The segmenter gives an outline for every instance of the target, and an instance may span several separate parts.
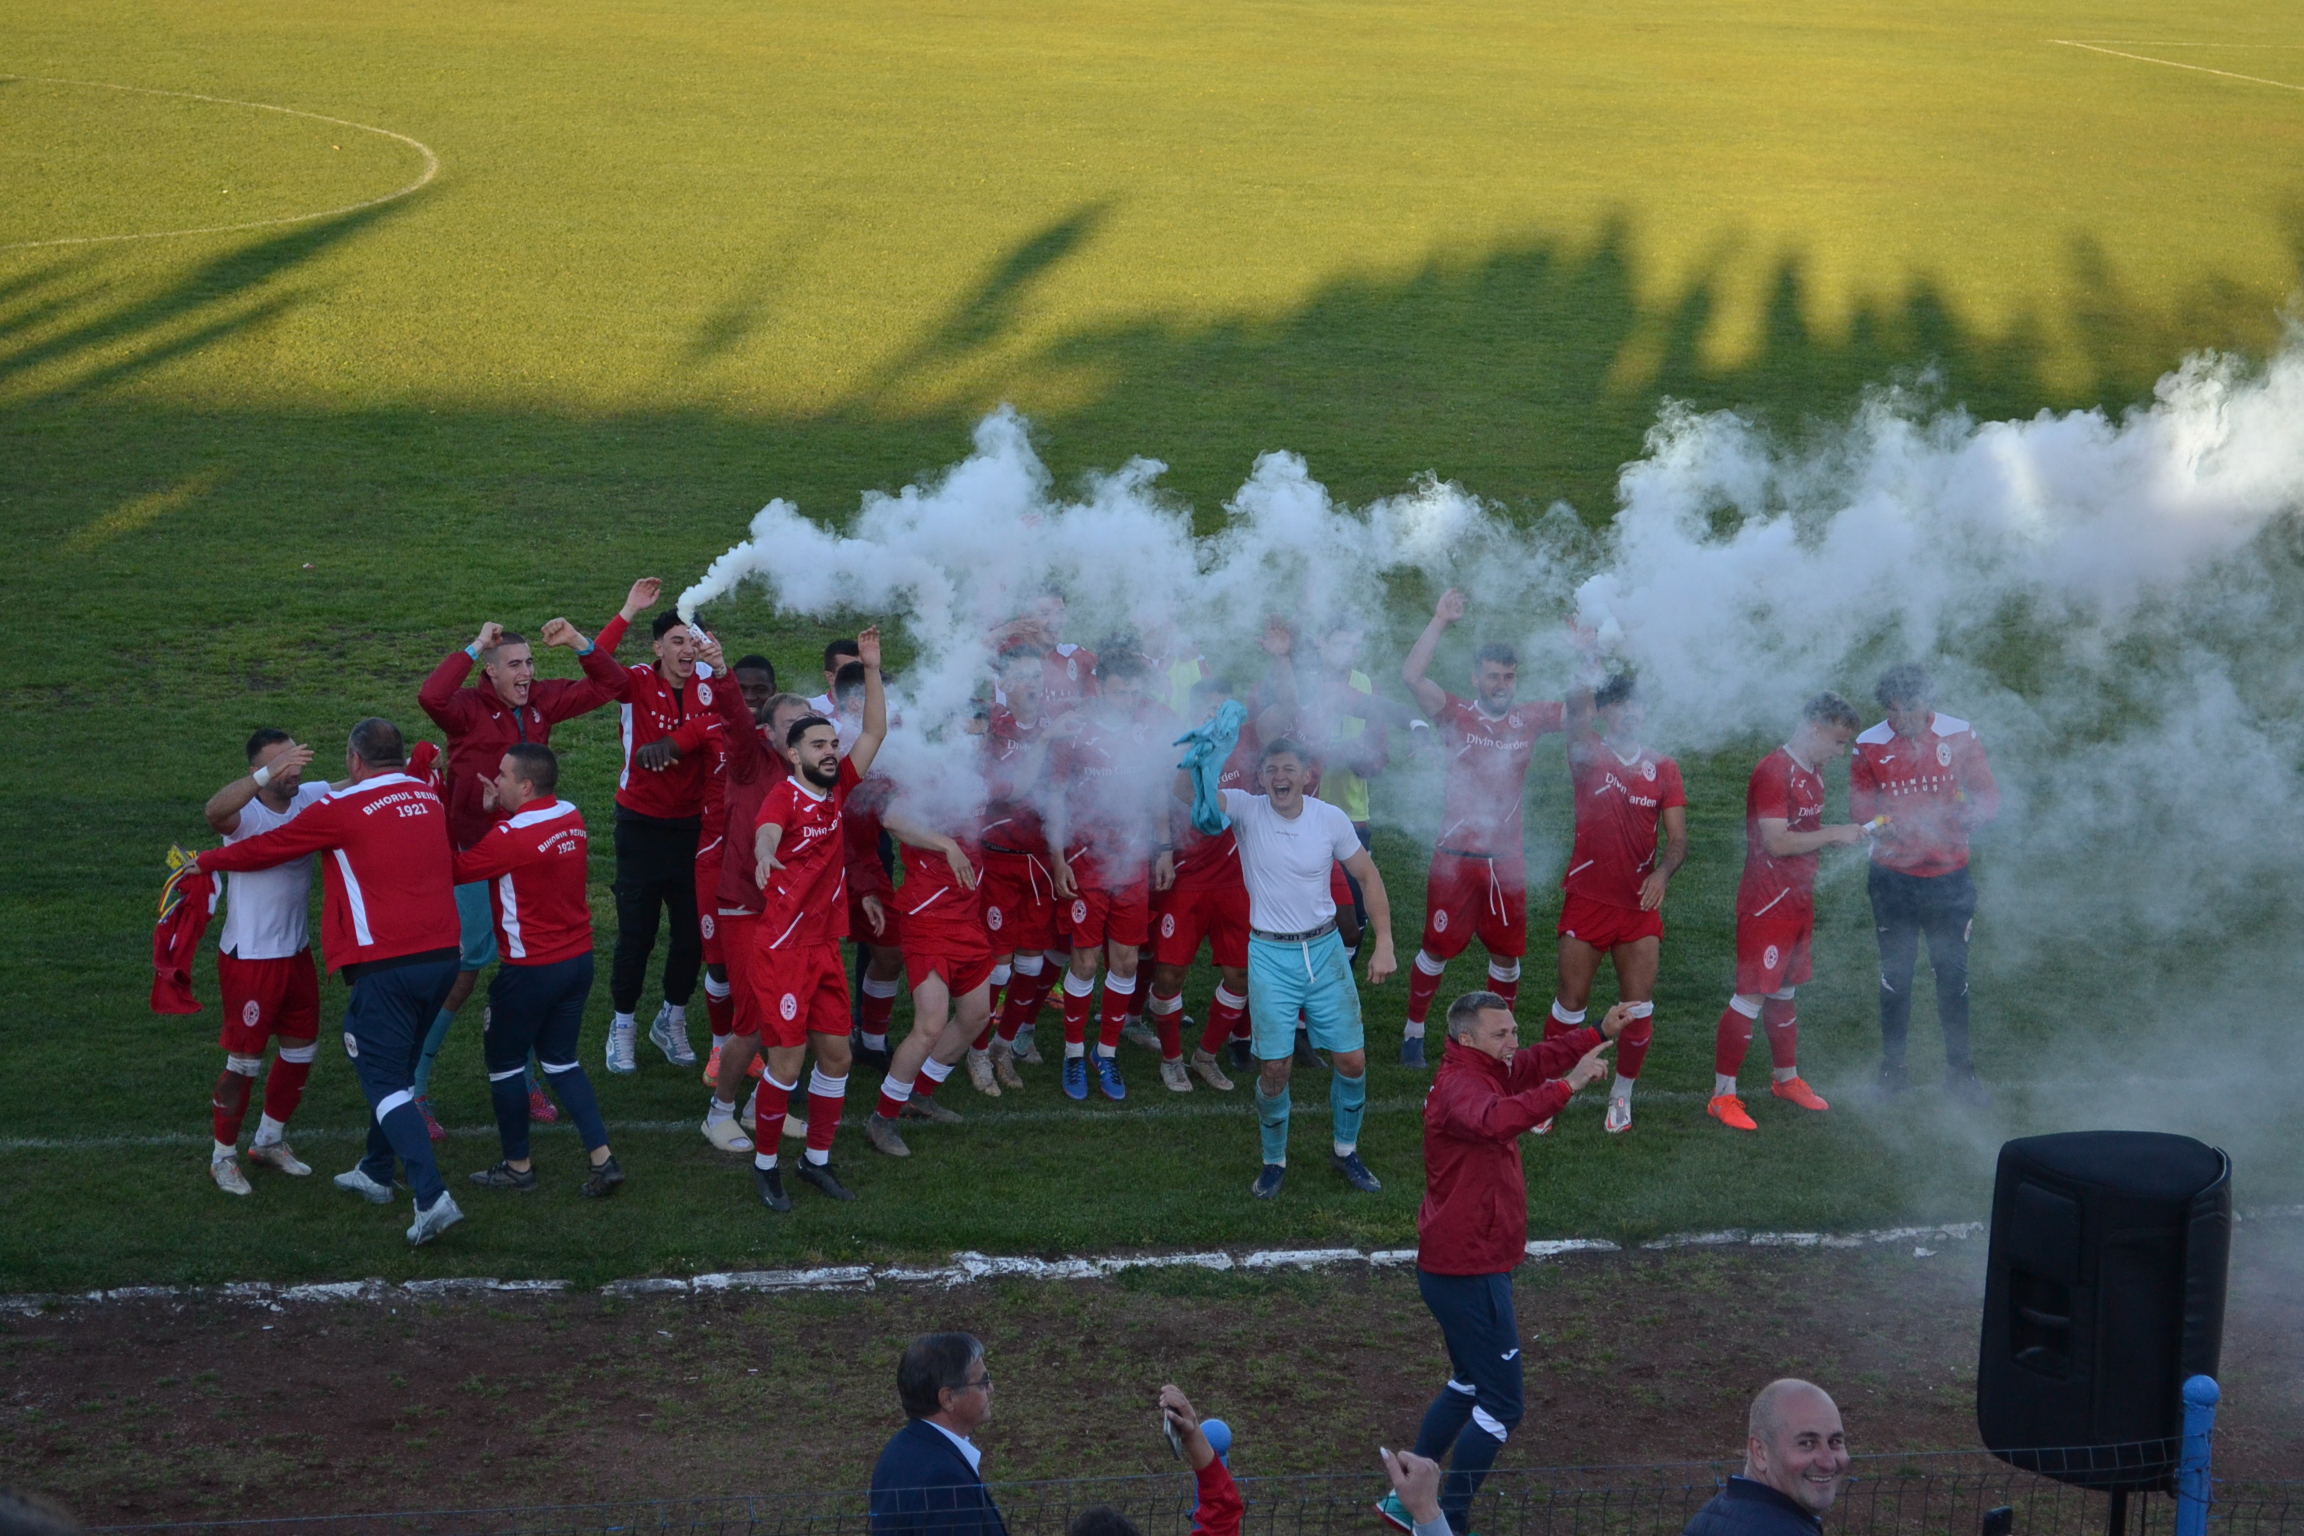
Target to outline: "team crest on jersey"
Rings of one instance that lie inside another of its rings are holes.
[[[987,907],[986,912],[986,923],[989,930],[997,933],[1003,925],[1004,919],[1001,910],[996,907]]]
[[[1088,915],[1088,906],[1084,899],[1076,899],[1072,911],[1072,921],[1076,924],[1084,923]]]
[[[1763,961],[1765,967],[1772,969],[1778,966],[1780,959],[1780,951],[1777,945],[1769,945],[1764,952]]]
[[[1941,766],[1950,766],[1952,759],[1952,750],[1948,742],[1939,741],[1936,751],[1937,758]]]
[[[1161,937],[1166,938],[1173,938],[1176,931],[1176,925],[1175,914],[1171,912],[1163,915],[1161,926]]]
[[[699,681],[697,689],[698,703],[703,706],[710,706],[713,701],[711,688],[709,682]]]
[[[783,997],[779,1006],[782,1018],[788,1021],[795,1019],[798,1012],[798,1002],[795,994],[787,993]]]
[[[260,1004],[253,998],[244,1003],[242,1014],[244,1025],[253,1028],[260,1022],[261,1014]]]
[[[1078,664],[1076,659],[1067,659],[1068,677],[1074,680],[1078,679]]]
[[[1432,921],[1435,933],[1445,933],[1448,925],[1448,913],[1443,909],[1433,914]]]
[[[359,1054],[358,1043],[354,1034],[348,1030],[343,1033],[343,1042],[347,1057],[357,1061]]]
[[[709,914],[701,914],[699,920],[700,933],[703,938],[708,939],[715,937],[715,924],[713,916]]]
[[[1653,781],[1657,776],[1656,765],[1651,761],[1644,761],[1642,765],[1642,774],[1645,779]]]

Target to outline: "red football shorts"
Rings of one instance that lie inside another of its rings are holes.
[[[1739,916],[1736,928],[1736,992],[1746,996],[1763,996],[1809,981],[1812,977],[1812,943],[1814,920],[1812,912],[1789,918],[1772,916],[1755,918]]]
[[[1576,939],[1604,952],[1647,938],[1660,938],[1664,930],[1661,910],[1647,911],[1600,902],[1588,897],[1571,893],[1566,896],[1558,926],[1559,936]]]
[[[851,1029],[851,1000],[846,967],[837,941],[774,949],[754,948],[754,992],[761,1015],[758,1026],[766,1046],[793,1047],[805,1044],[808,1033],[847,1035]]]
[[[901,942],[900,915],[893,890],[884,887],[861,892],[852,880],[848,885],[849,938],[856,943],[880,947],[898,947]],[[884,924],[876,934],[862,904],[862,897],[868,894],[876,897],[882,909]]]
[[[709,918],[699,919],[712,922],[722,936],[722,947],[732,1003],[731,1028],[734,1034],[759,1035],[762,1018],[754,978],[759,968],[757,940],[758,913],[732,913],[715,910]]]
[[[294,1043],[316,1039],[319,1027],[319,985],[310,948],[289,957],[264,960],[244,960],[219,952],[218,968],[224,1018],[219,1044],[231,1055],[261,1056],[269,1039],[275,1036]]]
[[[1067,930],[1071,949],[1093,949],[1108,944],[1141,947],[1150,937],[1150,884],[1148,878],[1119,889],[1083,888],[1058,914],[1062,926]]]
[[[1447,960],[1462,952],[1476,935],[1492,956],[1518,958],[1527,950],[1527,915],[1525,867],[1516,863],[1506,867],[1501,861],[1435,851],[1428,874],[1427,909],[1422,949],[1437,960]]]
[[[1056,947],[1054,882],[1044,859],[1032,855],[986,850],[982,880],[984,924],[992,950],[998,954],[1044,951]]]
[[[717,845],[711,854],[699,857],[695,867],[695,887],[697,910],[705,963],[709,965],[727,965],[717,917],[718,895],[722,866]]]
[[[1157,964],[1187,966],[1194,962],[1204,941],[1208,944],[1213,962],[1219,967],[1245,968],[1247,961],[1249,907],[1246,889],[1235,868],[1229,881],[1194,886],[1178,885],[1154,898],[1154,945]]]
[[[974,922],[958,921],[931,923],[915,919],[905,926],[903,948],[908,983],[915,991],[930,974],[941,976],[952,997],[964,996],[989,981],[995,958],[982,926]]]

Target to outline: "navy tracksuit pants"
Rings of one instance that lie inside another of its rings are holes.
[[[454,983],[460,962],[454,957],[364,971],[353,981],[344,1021],[344,1043],[372,1112],[366,1155],[359,1166],[371,1179],[388,1188],[394,1180],[396,1158],[404,1168],[418,1208],[428,1210],[445,1190],[427,1127],[413,1097],[414,1074],[427,1032]]]
[[[526,1065],[531,1048],[564,1107],[568,1109],[588,1150],[608,1143],[595,1091],[577,1057],[583,1013],[594,979],[594,957],[590,952],[544,965],[501,964],[489,988],[489,1013],[482,1044],[505,1158],[524,1162],[530,1155],[530,1125]]]
[[[1472,1499],[1524,1411],[1522,1354],[1509,1273],[1471,1276],[1440,1275],[1418,1268],[1418,1284],[1425,1303],[1441,1326],[1453,1374],[1426,1412],[1414,1449],[1418,1455],[1445,1461],[1448,1471],[1442,1485],[1441,1508],[1455,1536],[1469,1536]]]

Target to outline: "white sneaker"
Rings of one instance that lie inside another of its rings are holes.
[[[668,1001],[660,1006],[660,1010],[649,1030],[649,1040],[662,1051],[673,1065],[683,1067],[695,1066],[697,1058],[688,1040],[686,1022],[684,1018],[676,1022],[671,1014],[671,1006]]]
[[[296,1177],[310,1176],[312,1169],[296,1157],[288,1143],[284,1139],[273,1143],[251,1145],[247,1155],[251,1163],[267,1166]]]
[[[226,1193],[238,1196],[249,1196],[253,1191],[235,1158],[212,1158],[209,1171],[216,1184]]]
[[[1026,1064],[1043,1065],[1043,1058],[1036,1048],[1036,1025],[1028,1025],[1020,1029],[1014,1044],[1014,1054],[1016,1059]]]
[[[1620,1133],[1629,1129],[1632,1124],[1631,1102],[1629,1098],[1610,1097],[1603,1127],[1610,1133]]]
[[[808,1123],[805,1118],[794,1116],[788,1113],[783,1123],[782,1138],[786,1140],[805,1141],[808,1133]]]
[[[1554,1119],[1549,1118],[1532,1127],[1531,1134],[1539,1136],[1545,1136],[1550,1134],[1554,1126]]]
[[[717,1148],[725,1152],[739,1153],[753,1150],[753,1143],[732,1114],[726,1119],[716,1120],[708,1117],[702,1124],[703,1136]]]
[[[1204,1050],[1195,1049],[1189,1064],[1189,1070],[1215,1090],[1228,1092],[1233,1090],[1235,1084],[1222,1070],[1217,1058]]]
[[[365,1173],[363,1168],[357,1167],[334,1177],[333,1182],[335,1187],[360,1194],[373,1204],[389,1204],[392,1198],[392,1189],[390,1185],[380,1184]]]
[[[1173,1092],[1186,1093],[1193,1091],[1192,1083],[1184,1061],[1180,1058],[1171,1060],[1163,1058],[1160,1065],[1160,1076],[1165,1087]]]
[[[979,1092],[987,1096],[997,1097],[1001,1095],[1003,1089],[995,1078],[988,1049],[981,1051],[971,1048],[967,1057],[967,1066],[971,1085]]]
[[[1123,1026],[1122,1040],[1156,1053],[1162,1049],[1158,1033],[1147,1023],[1132,1020]]]
[[[406,1234],[408,1241],[413,1245],[421,1246],[463,1219],[463,1214],[450,1195],[443,1192],[430,1209],[417,1211],[414,1221]]]
[[[613,1075],[633,1075],[637,1073],[636,1050],[637,1023],[621,1024],[612,1020],[605,1048],[605,1069]]]

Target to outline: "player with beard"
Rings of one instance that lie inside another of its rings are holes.
[[[1422,942],[1412,968],[1402,1050],[1403,1062],[1421,1061],[1427,1019],[1447,964],[1477,934],[1488,952],[1488,989],[1514,1003],[1527,944],[1526,871],[1523,819],[1526,780],[1532,753],[1540,736],[1567,729],[1568,710],[1562,702],[1517,702],[1518,657],[1510,645],[1482,644],[1474,656],[1475,700],[1457,698],[1426,677],[1442,637],[1468,610],[1464,595],[1453,588],[1442,596],[1430,621],[1403,662],[1402,677],[1435,729],[1447,763],[1441,826],[1428,877],[1427,912]]]
[[[1174,883],[1153,902],[1155,968],[1150,986],[1149,1010],[1157,1028],[1164,1086],[1178,1092],[1191,1091],[1190,1072],[1221,1092],[1233,1087],[1216,1054],[1246,1021],[1249,905],[1233,828],[1211,836],[1201,833],[1191,820],[1189,803],[1180,801],[1170,813],[1176,846]],[[1219,974],[1207,1025],[1187,1065],[1182,1053],[1182,986],[1205,941]],[[1233,751],[1218,772],[1219,789],[1248,789],[1256,783],[1262,746],[1253,728],[1244,728]],[[1207,724],[1232,698],[1233,688],[1224,677],[1207,677],[1192,686],[1189,697],[1194,724]]]
[[[480,808],[485,785],[493,782],[504,750],[526,741],[548,745],[553,727],[617,699],[624,675],[614,656],[632,618],[656,602],[661,583],[653,577],[634,582],[622,610],[590,642],[565,618],[552,618],[540,632],[545,645],[574,649],[585,676],[580,680],[537,679],[534,655],[525,638],[489,621],[469,646],[448,653],[419,690],[419,704],[446,734],[448,753],[443,776],[455,849],[467,850],[487,834],[494,822]],[[429,1108],[428,1091],[432,1066],[482,969],[496,960],[486,885],[475,881],[457,888],[462,940],[458,979],[428,1030],[415,1077],[417,1103],[435,1140],[445,1134]],[[531,1117],[549,1122],[558,1116],[532,1076],[528,1081]],[[483,675],[473,687],[464,686],[476,662]]]
[[[707,1086],[715,1083],[724,1042],[731,1031],[734,1007],[724,948],[716,917],[717,893],[723,871],[725,842],[725,793],[730,746],[726,727],[710,732],[706,746],[709,762],[696,863],[695,888],[704,966],[703,982],[713,1044],[702,1073]],[[778,692],[775,668],[767,658],[753,653],[736,663],[731,673],[743,706],[740,716],[745,726],[757,719],[764,703]]]
[[[1165,748],[1177,733],[1175,716],[1144,699],[1145,673],[1141,658],[1122,652],[1101,657],[1095,681],[1098,692],[1050,749],[1050,775],[1057,791],[1050,796],[1047,832],[1060,926],[1067,931],[1071,950],[1065,976],[1065,1093],[1076,1101],[1087,1097],[1089,1075],[1085,1039],[1100,961],[1105,969],[1105,988],[1095,1070],[1100,1091],[1116,1101],[1126,1095],[1116,1052],[1137,978],[1140,950],[1149,937],[1150,897],[1173,883],[1173,855],[1166,838]]]
[[[1738,1092],[1737,1075],[1751,1042],[1755,1019],[1765,1024],[1773,1067],[1772,1094],[1808,1111],[1823,1112],[1829,1105],[1799,1077],[1795,988],[1811,978],[1815,880],[1821,849],[1860,843],[1866,834],[1859,824],[1824,825],[1826,789],[1821,770],[1846,752],[1861,723],[1853,707],[1838,694],[1825,691],[1806,701],[1800,726],[1789,741],[1758,764],[1748,783],[1745,860],[1736,903],[1736,986],[1716,1029],[1716,1081],[1707,1113],[1733,1130],[1757,1130]]]
[[[896,1124],[901,1117],[956,1124],[961,1117],[932,1097],[988,1023],[992,955],[983,920],[979,815],[960,818],[958,834],[942,833],[924,824],[920,808],[899,803],[883,816],[882,825],[900,846],[905,873],[903,885],[892,897],[914,1009],[914,1027],[892,1054],[875,1113],[865,1121],[868,1138],[876,1149],[893,1156],[910,1156]]]
[[[1604,1122],[1609,1133],[1630,1129],[1632,1092],[1653,1037],[1654,992],[1663,930],[1662,905],[1670,880],[1687,857],[1686,798],[1679,765],[1640,744],[1644,715],[1631,677],[1618,676],[1603,683],[1591,698],[1598,731],[1578,730],[1571,736],[1570,765],[1575,804],[1575,838],[1563,887],[1565,894],[1559,925],[1559,988],[1544,1030],[1546,1039],[1557,1039],[1578,1026],[1604,955],[1614,963],[1625,1026],[1618,1040],[1618,1063]],[[1536,1128],[1540,1135],[1550,1129],[1549,1119]]]
[[[870,627],[857,638],[868,684],[861,736],[843,757],[833,723],[818,716],[803,717],[787,733],[786,750],[794,774],[771,788],[757,815],[754,837],[755,871],[762,909],[756,928],[754,991],[769,1064],[758,1094],[754,1153],[756,1186],[763,1203],[777,1213],[791,1210],[773,1150],[806,1053],[812,1045],[819,1063],[810,1084],[809,1133],[799,1178],[835,1200],[854,1199],[831,1168],[830,1154],[846,1091],[851,1023],[848,981],[840,950],[848,920],[843,807],[876,758],[888,727],[881,676],[879,631]]]
[[[253,1192],[237,1162],[237,1140],[268,1043],[277,1038],[278,1050],[266,1083],[262,1116],[248,1160],[301,1178],[311,1172],[284,1140],[284,1129],[299,1103],[317,1053],[320,992],[307,929],[312,860],[307,858],[227,877],[225,923],[219,942],[218,969],[223,1008],[222,1046],[227,1060],[212,1095],[214,1141],[209,1172],[226,1193],[243,1196]],[[316,754],[277,728],[257,731],[246,744],[250,772],[218,790],[205,807],[204,816],[228,846],[283,826],[331,793],[326,780],[305,784],[300,776]]]
[[[1038,1064],[1040,1058],[1031,1040],[1038,1014],[1069,958],[1058,946],[1052,860],[1041,810],[1051,733],[1041,702],[1046,660],[1039,647],[1019,642],[1001,653],[998,698],[990,711],[981,747],[988,800],[983,827],[983,913],[994,964],[991,980],[998,1036],[978,1041],[997,1087],[1023,1087],[1016,1063]]]

